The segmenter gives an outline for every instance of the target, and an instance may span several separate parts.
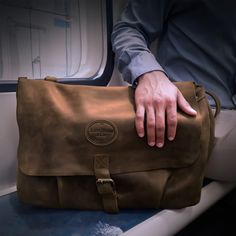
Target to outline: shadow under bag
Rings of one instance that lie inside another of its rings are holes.
[[[197,117],[191,117],[178,110],[178,122],[176,138],[171,142],[166,139],[162,149],[149,147],[146,139],[138,138],[135,127],[135,116],[134,87],[104,87],[73,85],[58,83],[48,76],[45,80],[33,80],[25,78],[19,78],[17,92],[17,120],[19,129],[18,164],[17,189],[19,197],[23,202],[42,207],[87,209],[92,210],[103,210],[114,213],[123,208],[182,208],[199,203],[205,167],[214,143],[214,118],[206,96],[205,90],[191,82],[181,82],[175,83],[186,99],[197,112]],[[219,110],[219,102],[216,110]]]

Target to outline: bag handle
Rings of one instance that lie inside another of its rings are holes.
[[[214,101],[216,106],[215,115],[214,113],[214,118],[215,118],[219,115],[221,108],[221,103],[218,97],[213,93],[206,90],[205,93],[211,97]]]
[[[220,112],[221,108],[221,103],[218,97],[213,93],[205,89],[204,88],[205,94],[197,98],[197,101],[199,101],[205,98],[205,95],[206,94],[212,98],[214,100],[216,109],[214,114],[214,118],[216,118]],[[196,85],[197,89],[201,89],[202,87],[203,86]]]
[[[57,82],[57,78],[53,76],[46,76],[44,79],[44,80],[52,82]]]

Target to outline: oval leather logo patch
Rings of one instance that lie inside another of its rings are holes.
[[[114,142],[117,137],[118,133],[116,126],[111,122],[110,121],[102,120],[98,120],[90,123],[88,125],[86,129],[86,136],[87,138],[92,144],[101,146],[105,146]]]

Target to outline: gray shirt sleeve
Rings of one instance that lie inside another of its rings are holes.
[[[159,37],[162,31],[164,19],[165,6],[164,5],[166,1],[164,0],[131,0],[127,5],[122,14],[120,20],[114,26],[112,37],[113,50],[115,53],[119,71],[122,73],[124,80],[132,84],[133,84],[136,78],[145,73],[150,71],[159,70],[164,71],[163,69],[157,61],[155,57],[151,52],[148,46],[155,39]]]

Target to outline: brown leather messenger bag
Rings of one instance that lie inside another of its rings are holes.
[[[166,140],[163,149],[148,147],[146,140],[138,137],[135,128],[135,118],[134,87],[104,87],[73,85],[58,83],[48,76],[45,80],[33,80],[25,78],[19,78],[17,92],[17,120],[19,129],[18,164],[17,189],[19,197],[23,202],[42,207],[87,209],[92,210],[104,210],[108,212],[116,212],[123,208],[181,208],[193,205],[199,202],[204,174],[205,167],[214,143],[214,118],[208,102],[204,88],[191,82],[183,82],[175,83],[186,99],[197,112],[197,117],[191,117],[178,110],[178,122],[176,139],[171,142]],[[219,110],[219,102],[217,102],[217,113]]]

